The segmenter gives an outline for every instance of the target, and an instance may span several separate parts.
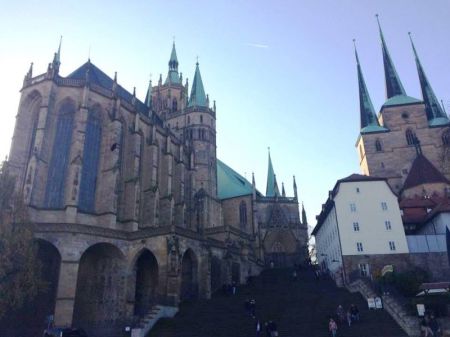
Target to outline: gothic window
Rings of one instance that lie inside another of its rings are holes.
[[[377,152],[381,152],[383,151],[381,142],[378,138],[375,142],[375,148]]]
[[[203,123],[203,117],[204,116],[200,115],[200,123]]]
[[[410,146],[415,144],[416,135],[415,134],[411,129],[407,129],[405,134],[408,146],[409,144]]]
[[[173,98],[172,105],[172,110],[173,112],[177,111],[177,102],[176,98]]]
[[[63,208],[64,204],[65,186],[65,182],[67,167],[69,159],[73,125],[73,119],[75,108],[73,104],[67,102],[61,106],[56,124],[56,129],[51,159],[48,171],[47,184],[44,206],[51,208]]]
[[[101,135],[101,120],[98,111],[93,110],[89,112],[86,127],[83,157],[83,165],[81,177],[79,203],[79,207],[81,211],[93,212],[95,209],[95,195],[100,153]]]
[[[190,124],[190,116],[187,116],[187,124]]]
[[[239,208],[240,223],[241,227],[245,227],[247,224],[247,210],[246,203],[245,201],[241,201]]]
[[[448,130],[446,130],[442,135],[442,141],[444,146],[450,146],[450,129]]]

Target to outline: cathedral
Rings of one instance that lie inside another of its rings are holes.
[[[360,130],[356,144],[359,156],[360,167],[363,174],[367,175],[387,178],[389,185],[401,200],[421,199],[426,198],[447,199],[450,193],[450,121],[443,107],[438,100],[426,75],[411,36],[410,40],[415,61],[422,93],[422,99],[410,97],[406,93],[388,50],[381,26],[378,21],[380,35],[385,76],[386,100],[376,116],[363,75],[357,51],[355,50],[359,88],[360,108]]]
[[[105,336],[129,324],[134,325],[156,305],[172,309],[185,299],[206,298],[225,284],[246,282],[247,277],[257,274],[268,264],[282,266],[302,262],[307,256],[307,223],[304,208],[300,217],[296,181],[293,177],[294,196],[287,197],[283,186],[279,188],[269,152],[266,195],[257,190],[254,177],[249,181],[217,158],[216,145],[216,105],[205,92],[198,61],[191,85],[180,73],[175,44],[173,44],[165,80],[161,75],[156,85],[149,84],[145,100],[137,99],[135,91],[129,92],[119,84],[117,73],[110,77],[89,60],[66,77],[60,75],[61,53],[60,46],[44,74],[34,75],[32,65],[24,79],[9,160],[9,167],[16,177],[16,192],[23,194],[33,226],[44,273],[49,285],[47,290],[29,310],[27,326],[40,325],[48,315],[54,315],[54,324],[60,326],[73,326],[85,329],[90,336]]]

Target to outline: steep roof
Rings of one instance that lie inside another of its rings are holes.
[[[382,107],[387,107],[405,105],[424,103],[420,100],[406,95],[397,95],[390,98],[386,101],[385,102]]]
[[[251,183],[245,178],[221,161],[217,159],[217,193],[219,199],[227,199],[236,197],[240,196],[251,195],[253,192],[253,188]],[[260,194],[259,192],[256,193]]]
[[[86,73],[89,72],[88,74],[90,83],[97,85],[103,88],[108,90],[112,90],[114,82],[114,80],[112,79],[89,60],[66,77],[69,79],[73,79],[82,80],[86,79]],[[131,104],[132,103],[133,95],[118,84],[117,89],[117,95],[122,99],[126,101]],[[136,100],[136,107],[139,112],[148,115],[149,109],[144,103],[137,99]]]
[[[189,107],[198,106],[203,107],[207,107],[207,101],[205,92],[200,72],[199,68],[199,64],[198,61],[196,64],[196,68],[193,82],[189,101],[188,106]]]
[[[450,184],[450,182],[443,175],[423,154],[419,154],[414,161],[411,168],[409,173],[405,181],[403,186],[403,190],[424,184],[431,183],[443,183]]]
[[[271,159],[270,153],[269,151],[268,158],[268,172],[267,177],[266,192],[266,196],[269,197],[279,196],[280,194],[277,183]]]
[[[384,178],[372,176],[363,175],[359,174],[352,174],[344,178],[338,180],[336,184],[337,185],[340,183],[347,182],[351,182],[370,181],[385,181],[386,179]]]

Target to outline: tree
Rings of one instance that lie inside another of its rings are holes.
[[[9,172],[8,164],[5,160],[0,167],[0,295],[0,318],[4,316],[7,312],[20,308],[25,302],[31,299],[41,290],[46,286],[41,282],[40,271],[40,264],[36,255],[36,247],[33,241],[33,234],[30,226],[26,207],[20,194],[14,193],[15,179]]]

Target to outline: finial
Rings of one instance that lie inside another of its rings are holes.
[[[89,44],[88,51],[88,59],[90,63],[91,46]]]
[[[269,155],[270,153],[270,146],[268,146],[267,148],[268,150]]]
[[[115,71],[114,76],[114,82],[118,83],[117,82],[117,71]]]
[[[133,87],[133,96],[136,97],[136,87]]]
[[[199,63],[199,58],[197,54],[196,59],[196,64],[198,67]]]

